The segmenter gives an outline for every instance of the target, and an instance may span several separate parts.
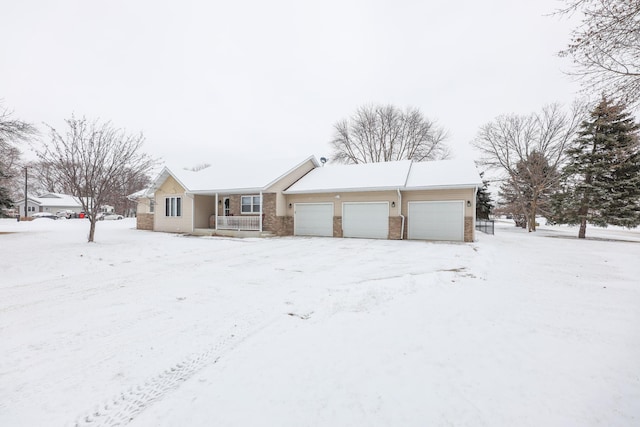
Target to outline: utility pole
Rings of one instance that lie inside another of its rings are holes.
[[[28,172],[27,166],[24,167],[25,173],[24,192],[24,198],[25,202],[24,209],[24,214],[25,218],[28,217],[28,212],[27,208],[28,204],[28,193],[27,195],[28,187],[28,175],[27,170]]]

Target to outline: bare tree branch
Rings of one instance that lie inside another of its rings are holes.
[[[382,162],[406,159],[419,161],[442,159],[449,157],[449,150],[444,142],[447,137],[447,133],[433,122],[426,119],[418,109],[410,108],[403,111],[391,105],[383,106],[364,106],[357,109],[353,116],[348,119],[339,121],[334,126],[334,136],[330,143],[333,149],[332,160],[339,163],[363,163]]]
[[[564,0],[568,6],[556,12],[561,15],[582,14],[582,23],[573,30],[571,40],[567,48],[558,54],[562,57],[571,57],[575,65],[574,75],[581,80],[586,91],[597,92],[631,105],[638,105],[640,101],[640,0]]]

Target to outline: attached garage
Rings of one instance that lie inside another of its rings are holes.
[[[294,234],[301,236],[318,236],[333,237],[333,214],[334,208],[333,203],[296,203],[294,207]]]
[[[344,202],[343,207],[342,228],[344,237],[370,238],[387,239],[389,232],[389,202],[363,202],[359,203],[353,202]]]
[[[425,201],[421,202],[408,202],[408,239],[427,240],[464,241],[464,201]]]

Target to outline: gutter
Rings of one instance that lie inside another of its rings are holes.
[[[405,223],[405,218],[402,214],[402,198],[400,188],[397,188],[397,192],[399,200],[399,215],[402,219],[401,224],[401,229],[400,240],[403,240]]]

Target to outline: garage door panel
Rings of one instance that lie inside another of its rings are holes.
[[[464,201],[439,201],[437,202],[409,202],[408,213],[408,238],[412,239],[431,240],[464,241]]]
[[[376,238],[384,239],[388,238],[389,226],[389,207],[388,202],[358,203],[353,203],[345,202],[343,206],[342,228],[343,228],[343,237]]]
[[[306,203],[304,204],[295,204],[294,221],[294,234],[302,236],[318,236],[333,237],[333,213],[334,207],[332,203]]]

